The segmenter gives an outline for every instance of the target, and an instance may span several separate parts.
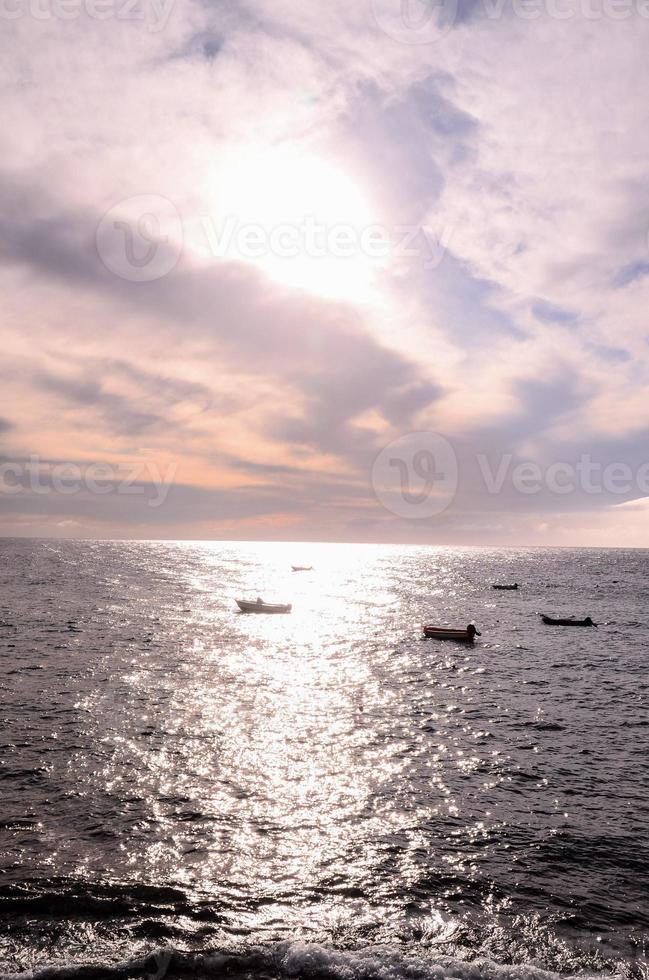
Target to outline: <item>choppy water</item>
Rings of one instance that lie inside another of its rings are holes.
[[[164,975],[421,979],[533,978],[537,972],[643,974],[649,907],[649,695],[647,627],[649,552],[431,549],[365,546],[35,542],[3,540],[0,544],[0,972],[17,973],[67,965],[70,976],[95,963],[98,976]],[[473,619],[484,635],[473,649],[420,639],[422,621],[464,625]],[[259,595],[295,604],[291,617],[253,617],[237,614],[233,598]],[[536,613],[592,615],[600,630],[565,630],[541,626]],[[516,579],[523,587],[519,594],[495,593],[489,584]],[[290,563],[315,565],[314,572],[293,574]]]

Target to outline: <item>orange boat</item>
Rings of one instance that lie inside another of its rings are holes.
[[[480,632],[471,624],[465,629],[452,629],[427,625],[423,626],[424,637],[442,640],[452,640],[459,642],[473,643],[476,636],[481,636]]]

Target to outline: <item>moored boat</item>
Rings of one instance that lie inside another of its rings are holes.
[[[579,620],[571,618],[559,619],[553,618],[540,613],[543,623],[547,625],[575,627],[593,627],[597,628],[597,624],[589,617],[582,620]]]
[[[452,629],[444,627],[438,627],[427,625],[423,625],[423,632],[425,637],[441,640],[452,640],[458,642],[472,643],[476,636],[481,636],[481,634],[474,625],[470,624],[466,629]]]
[[[242,613],[271,614],[286,614],[292,611],[292,604],[278,604],[266,603],[260,597],[255,601],[239,600],[235,600]]]

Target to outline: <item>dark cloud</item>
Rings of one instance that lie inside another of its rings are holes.
[[[555,323],[561,325],[572,325],[579,321],[579,317],[576,313],[554,305],[544,300],[539,299],[532,305],[532,313],[538,320],[544,323]]]
[[[122,436],[139,436],[149,431],[165,429],[169,424],[165,418],[156,414],[138,410],[134,403],[121,396],[106,390],[100,380],[92,378],[67,378],[40,371],[34,377],[35,384],[41,390],[48,391],[60,397],[65,403],[77,405],[82,408],[95,410],[99,417],[110,431]],[[79,417],[79,425],[96,425],[95,418],[82,414]]]
[[[82,469],[80,478],[59,470],[62,479],[76,491],[63,493],[57,491],[51,467],[39,466],[38,487],[34,492],[26,467],[22,467],[17,477],[12,473],[4,474],[6,484],[13,488],[20,485],[20,492],[0,493],[0,519],[44,518],[53,520],[76,519],[102,524],[115,522],[128,526],[144,525],[159,527],[211,522],[254,520],[292,515],[296,517],[323,514],[333,505],[344,511],[345,506],[357,505],[368,493],[363,486],[336,480],[330,481],[321,474],[301,474],[298,480],[292,479],[261,485],[242,484],[228,489],[212,488],[176,483],[167,486],[150,481],[113,478],[107,481],[93,474],[98,483],[110,492],[90,492],[82,466],[78,463],[66,464]]]
[[[399,427],[410,421],[417,413],[429,407],[444,394],[444,388],[440,385],[425,381],[406,385],[400,389],[395,389],[388,393],[384,405],[384,415],[392,425]]]
[[[458,441],[475,453],[486,451],[496,453],[517,452],[520,446],[532,440],[539,442],[544,433],[559,421],[584,405],[595,393],[593,386],[586,385],[581,377],[576,375],[566,367],[558,366],[554,375],[545,380],[533,378],[520,379],[512,383],[511,390],[516,399],[517,407],[505,418],[500,417],[487,423],[474,425],[469,435],[461,436]]]
[[[58,359],[62,364],[62,372],[46,371],[33,372],[31,381],[38,390],[54,394],[65,404],[90,410],[79,414],[78,425],[95,427],[99,420],[109,432],[119,436],[134,437],[157,432],[166,432],[178,426],[178,422],[170,417],[171,408],[181,403],[190,402],[193,409],[191,416],[182,424],[186,435],[198,416],[217,408],[223,413],[234,409],[234,401],[215,394],[207,385],[157,372],[144,370],[120,359],[85,357],[71,353],[67,356],[59,355]],[[124,381],[132,390],[132,394],[126,395],[110,390]],[[142,404],[153,406],[153,410],[143,411]]]
[[[189,38],[174,52],[169,56],[169,60],[180,59],[193,59],[197,58],[212,63],[218,56],[224,47],[224,31],[202,30],[191,34]]]
[[[437,388],[422,379],[418,366],[380,344],[351,307],[271,284],[253,268],[236,263],[216,262],[208,268],[195,269],[184,263],[164,278],[150,283],[132,283],[109,273],[98,258],[93,237],[100,215],[83,214],[44,215],[46,204],[42,197],[19,194],[5,183],[0,193],[0,209],[4,209],[8,229],[1,255],[5,261],[27,265],[36,275],[64,281],[69,288],[90,290],[143,317],[153,335],[159,331],[169,345],[173,336],[198,338],[212,345],[217,362],[252,376],[273,377],[301,393],[307,414],[301,421],[302,434],[298,440],[328,453],[350,454],[366,441],[363,429],[354,429],[353,419],[369,409],[407,426],[413,414],[436,398]],[[38,383],[68,400],[99,410],[114,431],[132,435],[165,425],[165,416],[139,410],[121,396],[108,391],[98,376],[81,380],[41,373]],[[34,214],[33,201],[38,198],[40,214]]]
[[[649,262],[645,261],[636,261],[620,269],[614,279],[614,286],[621,288],[625,287],[649,276]]]
[[[546,380],[528,378],[515,383],[514,390],[518,397],[520,405],[518,419],[513,419],[512,424],[526,435],[541,432],[558,419],[579,407],[581,403],[593,395],[594,391],[589,387],[584,391],[584,381],[569,369],[565,368]]]
[[[303,503],[269,487],[250,488],[242,487],[231,490],[208,489],[194,486],[173,485],[162,505],[152,506],[159,497],[160,488],[151,483],[132,483],[127,492],[114,491],[108,494],[96,494],[83,490],[77,493],[62,494],[53,491],[34,493],[27,490],[14,494],[0,494],[0,517],[45,517],[53,519],[76,518],[100,523],[119,522],[127,526],[140,524],[157,525],[189,524],[201,521],[243,520],[278,514],[297,512],[303,508]]]
[[[598,357],[610,363],[619,364],[628,362],[632,360],[632,355],[626,350],[620,347],[615,347],[597,343],[585,342],[585,349],[592,352]]]
[[[444,186],[443,171],[447,163],[457,164],[472,155],[476,128],[474,120],[451,102],[441,90],[448,78],[432,74],[412,86],[398,98],[381,90],[375,83],[360,83],[346,115],[341,121],[341,134],[344,139],[344,156],[352,166],[363,168],[367,188],[379,200],[387,201],[388,219],[397,224],[420,223],[427,217]]]
[[[276,464],[268,464],[256,462],[245,459],[234,459],[230,457],[222,457],[222,461],[227,461],[227,464],[233,468],[244,472],[268,477],[289,476],[294,476],[306,472],[300,467]]]

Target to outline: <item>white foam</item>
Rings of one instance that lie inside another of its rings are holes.
[[[339,980],[432,980],[556,980],[558,975],[533,966],[505,966],[486,960],[464,961],[431,953],[430,958],[415,958],[387,948],[371,948],[353,951],[338,950],[314,944],[296,942],[285,945],[282,960],[283,972],[293,977],[320,976],[326,975]]]
[[[309,980],[313,978],[337,980],[566,980],[562,976],[532,965],[502,965],[484,958],[468,961],[440,955],[422,947],[421,955],[413,956],[386,946],[349,950],[341,950],[318,944],[299,941],[271,945],[198,953],[177,952],[169,948],[152,951],[148,956],[111,964],[71,964],[42,967],[31,972],[0,975],[0,980],[84,980],[88,978],[121,978],[141,976],[149,980],[170,980],[179,975],[186,976],[189,970],[195,977],[207,978],[222,977],[225,969],[235,977],[237,973],[253,975],[258,971],[266,975],[270,972],[288,980]],[[586,974],[579,974],[579,980],[590,980]],[[598,974],[595,980],[607,980],[603,974]]]

